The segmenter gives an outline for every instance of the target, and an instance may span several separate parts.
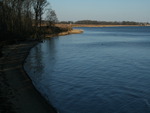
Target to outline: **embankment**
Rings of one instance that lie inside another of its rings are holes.
[[[25,41],[18,44],[4,46],[2,51],[3,55],[0,59],[0,113],[56,113],[56,110],[49,104],[47,102],[34,87],[31,80],[25,72],[23,68],[23,64],[25,59],[29,52],[32,47],[38,43],[37,41],[33,41],[29,40],[31,41]]]

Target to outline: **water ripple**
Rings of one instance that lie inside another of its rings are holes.
[[[41,43],[31,50],[30,54],[26,60],[25,68],[33,80],[36,87],[49,102],[61,113],[150,113],[150,87],[149,89],[150,83],[150,51],[149,53],[150,45],[150,27],[121,27],[111,28],[83,28],[85,32],[83,34],[73,35],[66,36],[45,41]]]

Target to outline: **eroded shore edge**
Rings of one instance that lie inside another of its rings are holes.
[[[32,85],[32,81],[29,77],[24,70],[23,65],[25,60],[29,53],[30,49],[40,42],[36,41],[31,40],[29,40],[31,41],[27,41],[12,45],[5,46],[3,49],[3,57],[0,58],[0,78],[2,82],[0,84],[0,99],[1,97],[0,112],[2,113],[6,112],[19,113],[56,113],[56,110],[49,104],[48,103],[35,88],[33,84]]]

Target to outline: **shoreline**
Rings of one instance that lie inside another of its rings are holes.
[[[56,109],[49,103],[47,101],[40,93],[35,87],[32,82],[32,81],[29,76],[24,69],[23,65],[24,65],[25,60],[27,57],[31,49],[40,42],[36,40],[27,40],[17,43],[18,44],[8,45],[4,46],[2,50],[3,55],[4,56],[0,57],[0,98],[1,102],[0,107],[0,113],[10,112],[17,113],[57,113]],[[83,33],[83,30],[75,29],[74,29],[67,32],[63,32],[58,34],[52,34],[45,38],[50,38],[58,36],[62,36],[66,35]]]
[[[57,26],[65,26],[78,27],[135,27],[138,26],[136,27],[141,26],[146,26],[144,25],[101,25],[87,24],[57,24]],[[150,25],[146,25],[149,26],[150,26]]]
[[[86,25],[82,24],[84,25],[78,24],[80,25],[71,25],[74,27],[135,27],[144,26],[142,25]]]
[[[29,40],[31,41],[20,42],[22,43],[12,45],[8,45],[3,48],[3,55],[0,59],[0,101],[1,99],[0,108],[0,112],[3,113],[7,112],[18,113],[57,113],[56,111],[36,89],[34,85],[33,86],[32,81],[29,77],[25,71],[23,67],[24,62],[30,51],[32,47],[33,47],[40,42],[36,41],[33,41]]]
[[[49,38],[57,36],[63,36],[73,34],[80,34],[84,32],[84,30],[80,29],[73,29],[71,30],[70,30],[66,32],[62,32],[57,34],[53,34],[47,35],[44,37]]]
[[[25,40],[27,41],[18,42],[20,43],[16,44],[4,46],[2,51],[3,55],[4,56],[0,57],[0,101],[1,99],[0,108],[0,113],[4,113],[8,112],[15,113],[57,113],[56,109],[49,103],[46,100],[35,87],[32,83],[32,81],[29,76],[25,71],[23,65],[27,56],[32,48],[40,42],[35,40]],[[61,36],[65,35],[82,33],[85,31],[78,29],[74,29],[67,32],[63,32],[55,35],[55,34],[49,36],[49,38],[57,36]]]

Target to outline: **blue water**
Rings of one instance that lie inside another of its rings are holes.
[[[34,47],[30,52],[25,64],[25,68],[27,72],[30,76],[33,82],[36,87],[49,102],[61,113],[150,113],[150,27],[104,27],[102,28],[78,28],[84,30],[84,34],[77,34],[52,38],[49,40],[45,40],[41,43]]]

